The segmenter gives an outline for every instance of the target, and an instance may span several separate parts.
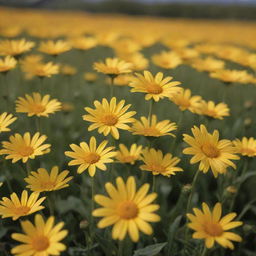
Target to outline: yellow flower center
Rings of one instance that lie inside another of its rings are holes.
[[[211,236],[221,236],[223,234],[223,230],[221,225],[218,223],[211,222],[207,222],[204,227],[205,232]]]
[[[56,184],[55,182],[49,181],[45,181],[47,182],[43,182],[40,184],[41,188],[42,189],[46,190],[50,190],[54,189],[54,188]]]
[[[42,235],[40,236],[35,237],[32,241],[32,246],[35,251],[44,251],[48,248],[50,244],[49,239],[45,236]]]
[[[101,118],[101,122],[106,125],[111,126],[115,125],[118,121],[118,117],[112,114],[107,114],[105,115]]]
[[[45,106],[44,106],[40,104],[34,104],[32,107],[32,112],[37,113],[43,113],[45,110],[46,109]]]
[[[148,127],[144,128],[142,132],[144,136],[153,136],[157,137],[155,136],[160,136],[161,134],[158,129],[157,129],[154,127]]]
[[[117,209],[117,214],[123,219],[132,219],[136,217],[137,217],[139,211],[137,206],[134,202],[130,201],[125,201],[121,203],[120,203]]]
[[[163,90],[161,86],[155,83],[151,83],[147,85],[147,89],[148,93],[153,94],[159,94],[163,92]]]
[[[215,146],[208,144],[206,144],[202,146],[201,149],[206,156],[210,158],[217,158],[220,154],[219,150]]]
[[[26,157],[27,157],[33,154],[34,153],[34,149],[30,146],[23,146],[25,147],[21,148],[20,153],[21,156]]]
[[[256,149],[246,148],[242,148],[241,150],[241,154],[248,155],[248,156],[252,156],[256,154]]]
[[[89,153],[84,156],[84,158],[85,162],[89,164],[93,164],[99,161],[100,160],[100,156],[96,153],[92,152]]]
[[[158,164],[153,164],[155,163],[149,165],[149,169],[155,172],[161,173],[167,171],[165,170],[167,169],[162,166]]]
[[[21,206],[19,207],[18,207],[13,210],[16,215],[24,216],[25,215],[30,211],[30,207],[26,206]]]

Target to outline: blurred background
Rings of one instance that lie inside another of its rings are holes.
[[[121,13],[133,15],[148,15],[170,17],[176,17],[220,19],[239,19],[252,20],[256,19],[256,0],[0,0],[0,5],[12,7],[24,7],[41,8],[52,9],[83,10],[88,12],[107,13]]]

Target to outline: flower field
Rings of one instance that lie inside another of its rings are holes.
[[[113,256],[255,256],[256,246],[256,75],[256,27],[255,23],[228,21],[213,21],[101,15],[74,12],[7,9],[1,8],[0,13],[0,215],[0,255],[33,256],[68,255]]]

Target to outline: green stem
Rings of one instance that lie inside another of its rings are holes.
[[[13,192],[13,190],[11,186],[11,184],[9,180],[9,170],[8,170],[6,165],[6,161],[4,158],[3,163],[3,165],[5,173],[5,178],[8,188],[10,192]]]
[[[41,132],[41,121],[40,117],[36,116],[36,128],[38,132]]]
[[[118,256],[123,256],[123,241],[119,241],[118,244]]]
[[[113,96],[114,98],[114,80],[116,76],[115,75],[111,75],[109,76],[110,78],[110,100],[111,100]]]
[[[29,176],[31,171],[31,165],[29,161],[29,159],[26,163],[26,166],[27,176]]]
[[[149,107],[148,116],[149,123],[151,120],[151,119],[153,112],[153,104],[154,102],[152,98],[149,103]]]
[[[191,190],[188,200],[186,209],[186,213],[188,213],[190,211],[191,207],[192,200],[195,188],[195,185],[199,175],[200,171],[201,170],[197,170],[196,174],[194,175],[193,180],[191,186]],[[185,236],[185,241],[187,241],[188,237],[188,229],[187,222],[186,220]],[[187,221],[187,218],[186,219]]]
[[[152,182],[152,192],[155,193],[156,191],[156,175],[153,175]]]
[[[207,254],[207,249],[205,245],[202,251],[201,256],[206,256]]]
[[[94,202],[95,190],[94,186],[95,188],[95,182],[94,177],[91,177],[91,223],[93,226],[93,218],[92,213],[94,209]]]
[[[53,201],[55,200],[52,200],[52,199],[49,194],[47,197],[47,203],[49,208],[50,214],[50,216],[54,216],[54,206]],[[52,193],[54,193],[53,191]]]

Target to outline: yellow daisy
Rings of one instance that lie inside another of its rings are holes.
[[[211,57],[208,57],[204,59],[200,59],[200,58],[192,60],[192,67],[199,71],[214,72],[221,69],[224,69],[225,63],[224,61],[216,59]]]
[[[152,62],[157,66],[166,69],[173,69],[182,64],[182,60],[179,55],[175,52],[171,52],[163,51],[161,53],[153,55],[152,58]]]
[[[230,114],[229,112],[230,110],[227,105],[228,104],[222,103],[216,104],[212,101],[209,101],[207,102],[203,100],[198,107],[196,111],[199,114],[204,115],[211,118],[223,120],[223,117],[231,115]]]
[[[24,163],[28,161],[30,159],[34,159],[36,156],[43,155],[50,152],[50,149],[51,145],[49,144],[43,144],[44,142],[47,138],[45,135],[41,135],[37,132],[32,138],[29,132],[26,132],[23,136],[17,133],[11,136],[10,135],[9,141],[3,141],[2,143],[3,149],[0,150],[0,155],[8,155],[4,158],[7,159],[12,159],[12,163],[14,163],[20,160]]]
[[[256,139],[255,139],[252,137],[249,138],[243,137],[241,140],[237,139],[233,141],[234,146],[236,149],[237,153],[241,154],[243,156],[252,157],[256,157]]]
[[[64,65],[62,65],[60,71],[61,74],[68,76],[72,76],[76,74],[77,72],[76,68],[70,65],[66,64]]]
[[[35,115],[39,117],[43,116],[44,117],[48,117],[49,115],[61,110],[62,106],[60,102],[56,99],[51,99],[50,101],[50,95],[46,95],[42,96],[41,95],[40,93],[35,93],[35,92],[31,95],[26,94],[25,97],[26,98],[20,97],[16,101],[16,112],[19,113],[26,113],[30,117]]]
[[[75,160],[71,160],[68,164],[70,166],[79,165],[77,172],[80,174],[86,170],[87,168],[88,170],[89,174],[92,178],[95,174],[97,168],[103,171],[107,171],[106,163],[110,163],[114,161],[112,158],[116,155],[116,152],[112,151],[115,147],[106,147],[107,143],[109,143],[105,140],[97,147],[95,136],[90,138],[90,143],[88,144],[85,142],[81,142],[78,147],[78,145],[72,144],[70,146],[73,151],[67,151],[66,150],[65,155],[74,159]]]
[[[94,123],[88,127],[88,131],[91,131],[97,128],[99,133],[103,133],[105,137],[110,133],[115,139],[119,139],[119,134],[118,129],[128,130],[130,128],[126,123],[131,123],[135,120],[131,117],[137,113],[135,111],[131,111],[127,112],[131,105],[131,103],[125,106],[125,100],[121,100],[121,101],[117,103],[116,97],[112,97],[110,102],[107,101],[107,99],[103,98],[102,102],[94,101],[95,110],[86,106],[85,110],[90,114],[86,115],[83,115],[83,119],[87,121]]]
[[[45,208],[41,204],[46,198],[47,197],[43,197],[39,199],[38,200],[39,194],[39,193],[34,192],[29,196],[27,191],[23,189],[20,200],[16,193],[12,193],[10,196],[10,199],[4,196],[0,202],[0,214],[2,218],[6,218],[10,217],[14,220],[16,220],[21,217],[29,215],[33,213],[41,210]]]
[[[94,197],[96,202],[103,207],[93,211],[93,216],[98,217],[103,217],[98,223],[98,228],[103,228],[114,225],[112,229],[112,238],[114,239],[123,240],[128,233],[133,242],[137,242],[139,239],[139,230],[150,236],[153,232],[151,225],[147,222],[156,222],[160,221],[160,217],[156,214],[154,212],[159,209],[159,205],[151,203],[156,199],[157,195],[156,193],[147,194],[150,187],[149,184],[144,184],[137,192],[136,189],[135,177],[129,177],[126,183],[124,181],[120,176],[116,180],[116,187],[110,183],[106,183],[105,188],[109,196],[109,197],[102,195],[97,195]]]
[[[138,52],[134,52],[136,53],[131,53],[119,55],[121,59],[126,61],[132,64],[132,70],[137,71],[144,70],[148,67],[149,63],[148,59],[144,57],[144,55]]]
[[[163,74],[162,72],[158,72],[155,77],[148,71],[144,71],[144,75],[136,73],[136,76],[132,77],[129,86],[132,87],[131,92],[141,92],[146,93],[145,98],[146,100],[150,100],[151,98],[155,101],[158,101],[163,98],[166,97],[168,98],[177,93],[180,89],[180,87],[176,86],[181,84],[177,81],[169,82],[173,79],[170,77],[163,78]]]
[[[12,115],[13,114],[7,114],[9,113],[5,112],[1,114],[0,115],[0,133],[2,132],[6,132],[10,131],[10,128],[7,127],[14,122],[17,118]]]
[[[49,40],[45,42],[41,42],[39,47],[38,50],[39,51],[45,53],[49,55],[57,56],[58,55],[68,51],[71,50],[71,47],[68,42],[61,40],[57,40],[56,42],[51,40]]]
[[[220,203],[215,204],[213,211],[211,211],[206,203],[203,203],[202,206],[203,211],[197,208],[193,208],[194,214],[187,213],[188,218],[191,222],[187,225],[196,232],[193,233],[193,239],[205,239],[205,246],[208,248],[212,248],[216,242],[225,248],[234,249],[234,245],[233,245],[232,241],[241,242],[242,238],[238,235],[232,232],[228,231],[229,230],[237,227],[243,224],[241,221],[231,221],[236,217],[236,213],[230,213],[221,218],[222,212],[222,207]]]
[[[131,128],[130,129],[133,135],[142,135],[148,137],[157,137],[169,135],[175,137],[175,135],[170,131],[173,131],[177,129],[177,127],[176,123],[165,120],[158,122],[157,119],[156,115],[151,115],[153,116],[149,119],[143,116],[139,119],[142,121],[137,120],[133,123]]]
[[[179,109],[183,111],[188,110],[193,113],[197,112],[199,107],[201,106],[201,104],[202,98],[199,96],[191,96],[191,91],[188,89],[184,89],[182,88],[179,92],[171,97],[170,100],[179,107]]]
[[[116,58],[108,58],[105,60],[105,64],[104,62],[98,62],[94,63],[94,69],[99,72],[106,74],[112,77],[112,76],[114,77],[120,74],[126,73],[130,73],[131,72],[132,64],[120,59]]]
[[[236,151],[230,140],[222,139],[224,140],[219,140],[219,132],[216,130],[214,130],[213,134],[208,133],[207,129],[204,125],[200,125],[200,128],[195,126],[191,129],[194,136],[194,138],[186,134],[183,134],[183,140],[192,147],[185,148],[183,151],[184,154],[193,155],[192,159],[190,161],[191,164],[194,164],[200,161],[199,170],[205,173],[210,169],[212,170],[214,176],[216,177],[220,174],[226,173],[226,169],[231,165],[235,170],[236,166],[231,160],[238,160],[239,158],[235,153]]]
[[[22,54],[29,51],[34,47],[35,43],[30,41],[26,41],[25,39],[19,39],[17,40],[1,40],[0,43],[0,55],[7,55],[19,57]]]
[[[171,175],[175,175],[177,171],[178,172],[183,171],[183,169],[179,167],[175,166],[181,161],[178,157],[174,157],[169,153],[168,153],[164,155],[163,154],[161,150],[156,150],[152,148],[146,148],[146,149],[142,151],[142,156],[141,160],[145,163],[144,164],[140,166],[140,169],[144,171],[148,171],[152,172],[153,175],[157,175],[161,174],[161,175],[170,177]]]
[[[37,214],[35,217],[35,225],[27,220],[21,222],[22,229],[25,233],[12,233],[11,238],[21,243],[21,245],[18,245],[11,249],[11,253],[16,256],[41,256],[60,255],[62,251],[66,251],[66,246],[61,242],[68,234],[67,230],[63,230],[64,223],[60,222],[56,225],[54,225],[54,217],[52,216],[45,221],[41,215]]]
[[[23,180],[29,185],[25,186],[33,191],[38,192],[53,191],[62,189],[69,186],[68,182],[73,178],[72,176],[66,177],[69,173],[69,171],[65,170],[61,172],[59,172],[59,170],[58,166],[54,166],[51,170],[49,174],[45,168],[39,168],[36,173],[35,171],[31,172],[29,176]]]
[[[97,46],[97,40],[96,38],[87,36],[88,37],[78,37],[70,39],[70,42],[74,49],[83,50],[87,50],[92,48],[96,46]]]
[[[12,69],[14,69],[16,67],[17,61],[15,60],[16,59],[10,56],[6,56],[4,59],[0,59],[0,72],[5,73]]]
[[[129,150],[124,144],[119,144],[119,149],[117,152],[116,158],[119,162],[123,163],[132,164],[132,166],[135,162],[136,161],[140,159],[142,150],[142,146],[141,145],[139,146],[134,143],[131,146]]]
[[[59,73],[59,65],[55,64],[51,62],[46,62],[48,63],[35,63],[32,67],[32,64],[29,69],[27,69],[26,73],[28,73],[28,75],[32,77],[35,76],[42,78],[45,77],[50,77]]]

